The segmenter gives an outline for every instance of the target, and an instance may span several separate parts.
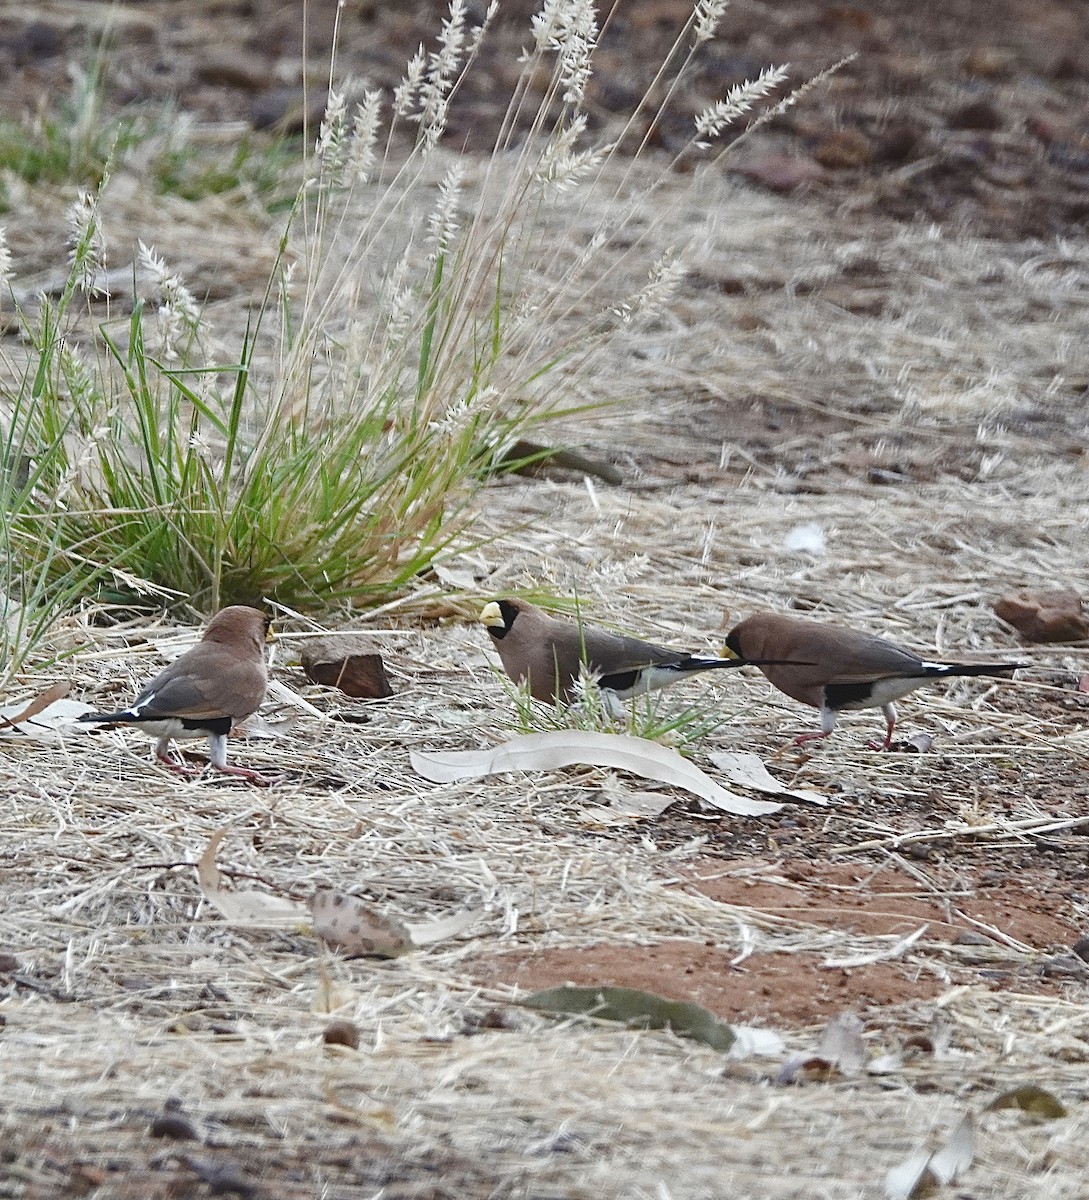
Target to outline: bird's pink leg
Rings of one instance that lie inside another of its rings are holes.
[[[222,764],[210,763],[213,768],[221,773],[246,779],[256,786],[267,787],[271,785],[272,779],[257,772],[246,768]]]
[[[831,734],[831,730],[825,731],[812,731],[799,734],[793,739],[792,744],[798,746],[813,741],[826,739]]]
[[[894,705],[890,703],[883,706],[883,712],[886,719],[887,729],[884,741],[873,740],[867,743],[869,749],[880,751],[890,751],[897,715]]]
[[[228,775],[244,778],[256,786],[270,786],[272,780],[255,771],[245,768],[228,765],[226,761],[226,750],[227,740],[225,735],[219,734],[209,734],[208,739],[210,758],[210,764],[215,770]]]
[[[154,755],[156,760],[173,772],[188,778],[193,778],[199,775],[200,771],[189,768],[172,757],[169,751],[169,739],[160,739],[155,743]]]
[[[827,738],[836,729],[836,714],[830,707],[822,706],[820,710],[821,722],[821,729],[817,731],[810,731],[797,735],[793,740],[793,745],[800,745],[810,742]]]

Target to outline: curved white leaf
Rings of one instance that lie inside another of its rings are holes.
[[[771,775],[758,755],[750,752],[720,752],[711,754],[710,758],[715,767],[722,771],[730,782],[739,786],[824,806],[829,802],[826,796],[809,790],[788,788]]]
[[[518,771],[552,770],[578,764],[609,767],[625,771],[693,793],[716,809],[744,816],[761,816],[780,811],[781,805],[747,798],[724,788],[672,749],[644,739],[600,732],[569,730],[519,736],[488,750],[461,752],[411,752],[412,767],[419,774],[434,783],[447,783]]]

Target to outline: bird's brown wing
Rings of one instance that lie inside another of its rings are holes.
[[[681,661],[688,657],[685,653],[674,651],[631,637],[615,634],[596,628],[587,628],[582,635],[585,647],[585,660],[592,671],[603,674],[611,674],[633,670],[643,667]]]
[[[923,660],[918,656],[881,639],[857,635],[849,642],[828,648],[828,664],[831,669],[824,679],[829,683],[847,683],[879,680],[886,678],[924,676]]]
[[[214,718],[228,716],[238,721],[257,710],[265,693],[267,678],[263,664],[230,659],[215,664],[222,669],[211,671],[178,669],[180,661],[161,672],[142,690],[131,708],[149,718],[168,716],[191,719]]]

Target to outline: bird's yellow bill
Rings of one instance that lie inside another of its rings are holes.
[[[275,644],[278,640],[275,630],[272,624],[270,623],[266,630],[264,641],[266,645],[270,645]]]
[[[720,657],[731,660],[737,660],[741,657],[727,645],[724,643],[720,651]]]
[[[480,622],[486,626],[491,627],[496,627],[503,626],[504,622],[501,610],[497,602],[493,601],[485,605],[481,611],[479,617]]]

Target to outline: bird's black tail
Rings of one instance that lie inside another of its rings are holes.
[[[112,713],[86,713],[79,716],[77,720],[82,723],[118,723],[131,722],[140,718],[130,710],[125,710]]]
[[[817,665],[808,660],[788,660],[757,658],[692,656],[677,664],[681,670],[696,671],[736,668],[748,666],[778,665],[809,666]]]
[[[945,678],[959,676],[990,676],[1001,675],[1017,670],[1026,668],[1027,664],[1017,663],[981,663],[979,664],[923,664],[928,668],[925,676],[935,678]]]

